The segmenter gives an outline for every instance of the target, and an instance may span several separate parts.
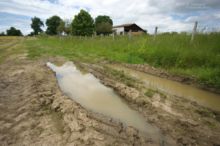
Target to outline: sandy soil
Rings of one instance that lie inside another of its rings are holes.
[[[54,58],[35,60],[27,60],[23,55],[9,58],[4,62],[0,66],[0,145],[79,145],[138,145],[136,146],[145,145],[184,145],[215,146],[220,145],[220,122],[219,113],[211,111],[185,99],[167,95],[156,93],[151,97],[144,95],[145,88],[140,82],[134,83],[138,85],[134,87],[129,87],[122,81],[119,82],[117,78],[105,70],[105,68],[99,65],[90,65],[78,63],[81,68],[92,73],[106,85],[112,87],[117,93],[121,95],[130,106],[142,114],[148,122],[161,129],[163,139],[157,141],[131,127],[126,127],[121,123],[105,116],[91,112],[85,109],[68,97],[62,94],[59,88],[54,75],[46,66],[45,62],[50,61],[61,65],[65,60],[61,58]]]

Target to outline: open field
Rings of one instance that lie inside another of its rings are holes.
[[[22,41],[23,43],[24,38],[20,37],[16,37],[8,36],[6,37],[0,37],[0,63],[4,61],[7,57],[21,53],[24,53],[25,49],[24,49],[23,45]]]
[[[136,36],[129,40],[128,37],[116,37],[114,41],[111,37],[96,38],[64,37],[61,38],[57,37],[38,37],[34,39],[28,39],[24,42],[29,52],[29,57],[32,58],[43,56],[63,56],[68,59],[89,62],[97,62],[106,60],[116,62],[136,64],[141,64],[146,63],[166,70],[172,73],[172,74],[183,75],[195,78],[200,84],[217,88],[220,88],[220,39],[220,33],[206,35],[204,34],[197,35],[193,43],[190,43],[190,36],[185,34],[170,34],[158,35],[155,41],[154,41],[152,36]]]
[[[203,74],[207,77],[216,81],[210,85],[218,87],[217,81],[219,76],[211,76],[205,69],[209,70],[212,74],[219,74],[219,63],[217,59],[219,55],[218,43],[216,39],[219,35],[215,34],[208,36],[198,36],[198,40],[195,40],[194,44],[189,44],[190,36],[176,36],[172,41],[171,36],[158,36],[155,43],[150,36],[141,36],[133,37],[131,41],[124,37],[115,38],[113,41],[111,37],[99,38],[83,38],[83,39],[72,37],[45,37],[47,36],[25,38],[7,37],[0,37],[0,113],[0,141],[1,145],[97,145],[160,146],[208,146],[206,145],[215,146],[220,145],[220,112],[203,106],[186,98],[160,92],[160,90],[152,90],[140,80],[123,72],[110,67],[109,61],[113,62],[117,65],[120,63],[147,63],[167,70],[173,73],[185,74],[196,77],[205,83],[202,79],[199,78],[199,74]],[[159,129],[158,139],[151,138],[151,135],[143,133],[131,126],[127,126],[120,122],[102,114],[99,114],[85,108],[76,102],[61,91],[54,74],[45,64],[49,61],[59,66],[68,60],[73,60],[77,67],[79,69],[85,73],[92,73],[103,84],[111,88],[118,94],[119,98],[131,108],[141,115],[147,123]],[[201,52],[196,54],[204,59],[199,61],[195,54],[201,47]],[[186,60],[190,56],[197,61]],[[172,46],[180,49],[172,49],[167,46]],[[197,68],[205,73],[198,73]],[[178,64],[176,60],[184,60]],[[205,50],[209,46],[211,51]],[[201,40],[209,40],[208,43]],[[176,43],[177,40],[183,43]],[[177,58],[172,61],[172,57]],[[163,63],[158,63],[159,59]],[[172,44],[167,42],[171,40]]]

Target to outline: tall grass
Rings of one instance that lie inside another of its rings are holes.
[[[84,38],[74,37],[66,37],[62,38],[56,37],[39,37],[34,40],[27,40],[26,45],[29,51],[29,56],[32,58],[44,55],[49,56],[54,56],[59,55],[67,57],[69,59],[74,59],[93,62],[104,60],[108,60],[118,62],[133,63],[138,64],[147,63],[157,67],[160,67],[177,74],[181,74],[195,77],[203,84],[204,84],[220,88],[220,33],[213,33],[211,34],[200,34],[196,35],[194,42],[190,43],[190,36],[186,34],[164,34],[158,35],[155,41],[154,41],[152,36],[134,36],[130,41],[128,37],[117,36],[114,41],[111,37]]]

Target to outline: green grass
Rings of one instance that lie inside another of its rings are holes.
[[[0,39],[0,63],[4,62],[7,58],[13,55],[18,55],[16,54],[24,53],[25,51],[24,47],[23,45],[25,44],[21,43],[24,39],[21,37],[4,36],[1,36]]]
[[[28,49],[30,58],[34,58],[42,56],[63,56],[71,60],[76,60],[90,62],[95,62],[105,60],[127,63],[138,64],[148,63],[153,66],[165,69],[173,73],[195,77],[200,83],[218,88],[220,88],[220,33],[214,33],[212,34],[202,34],[196,35],[194,42],[190,44],[190,36],[186,34],[168,34],[158,35],[155,41],[154,41],[152,36],[146,36],[148,35],[134,37],[130,40],[126,37],[116,37],[114,41],[111,37],[95,38],[65,37],[65,38],[41,36],[36,39],[28,40],[24,43]]]
[[[157,92],[151,89],[148,89],[145,93],[145,95],[149,97],[153,97],[153,95]]]

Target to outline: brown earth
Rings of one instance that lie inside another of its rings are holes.
[[[100,65],[92,65],[77,63],[80,68],[90,72],[100,79],[102,83],[114,89],[127,103],[130,107],[136,110],[143,115],[148,122],[157,127],[162,131],[162,136],[161,140],[156,141],[146,135],[131,127],[126,127],[121,123],[105,116],[86,110],[74,101],[66,96],[62,94],[58,86],[55,76],[44,64],[48,61],[58,64],[62,64],[66,60],[62,58],[54,58],[34,60],[28,60],[22,55],[14,57],[10,57],[0,65],[0,121],[1,125],[0,130],[0,145],[92,145],[148,145],[178,145],[182,146],[184,145],[212,146],[220,145],[220,118],[219,113],[209,110],[183,98],[179,98],[174,96],[161,94],[156,92],[150,97],[144,94],[147,89],[139,82],[133,81],[132,85],[127,83],[123,78],[111,74],[110,70]]]
[[[120,65],[122,65],[129,68],[140,71],[156,76],[167,79],[172,80],[186,84],[189,84],[197,87],[206,90],[220,94],[220,89],[212,86],[210,85],[205,84],[201,84],[196,78],[191,77],[182,75],[178,75],[170,73],[162,69],[156,68],[153,67],[147,64],[129,64],[123,63]]]
[[[171,95],[165,95],[159,92],[154,92],[152,96],[145,95],[146,90],[148,90],[140,81],[134,82],[129,86],[124,84],[128,83],[127,78],[124,80],[117,77],[117,75],[112,75],[108,69],[101,67],[97,65],[89,65],[90,69],[90,72],[94,74],[98,78],[106,85],[112,88],[123,97],[132,108],[142,113],[148,122],[153,124],[160,128],[162,132],[169,142],[170,138],[175,141],[177,145],[198,146],[213,146],[220,145],[220,113],[201,106],[195,102],[187,100],[187,99]]]
[[[154,141],[148,137],[140,133],[135,129],[131,127],[124,127],[123,124],[105,116],[88,111],[75,102],[71,99],[62,94],[58,86],[54,74],[45,65],[47,59],[34,61],[27,60],[22,56],[18,56],[14,58],[7,59],[4,63],[0,65],[0,121],[1,125],[0,130],[0,145],[63,145],[121,145],[159,145],[160,141]],[[53,62],[62,63],[64,59],[54,58],[56,59],[48,59]]]

